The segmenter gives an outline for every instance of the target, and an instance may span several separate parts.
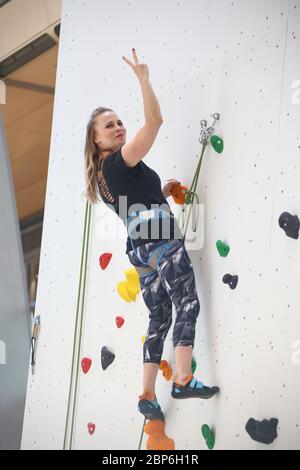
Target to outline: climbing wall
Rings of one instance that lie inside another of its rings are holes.
[[[143,104],[138,81],[130,68],[122,59],[123,55],[131,59],[131,48],[135,47],[141,62],[148,63],[151,82],[160,103],[164,121],[155,144],[143,161],[158,172],[162,181],[174,177],[187,186],[191,184],[201,151],[199,140],[201,118],[211,123],[213,112],[221,113],[216,133],[224,139],[224,151],[218,154],[209,144],[205,152],[197,191],[205,212],[201,221],[204,237],[200,249],[188,251],[194,267],[201,309],[198,321],[194,353],[196,364],[195,376],[206,383],[220,386],[220,394],[210,400],[175,400],[170,397],[171,383],[158,372],[157,395],[166,416],[166,434],[174,441],[176,449],[207,449],[201,428],[204,423],[215,431],[215,449],[291,449],[300,447],[300,336],[299,281],[300,241],[288,236],[279,225],[279,217],[284,212],[299,216],[300,140],[300,64],[298,59],[300,42],[300,4],[299,0],[209,1],[139,1],[106,3],[90,0],[83,2],[64,0],[52,132],[36,311],[41,317],[41,330],[38,342],[35,374],[29,378],[22,449],[138,449],[144,420],[137,410],[138,395],[142,392],[142,336],[146,334],[148,313],[139,292],[129,303],[118,294],[118,283],[126,280],[125,273],[131,266],[125,252],[126,233],[123,224],[100,203],[92,207],[88,243],[85,234],[84,164],[83,153],[86,123],[92,110],[98,106],[111,106],[125,123],[129,141],[143,123]],[[277,439],[267,445],[252,439],[244,428],[250,418],[260,421],[277,418]],[[171,337],[172,327],[165,345],[163,358],[174,368]],[[104,370],[101,363],[101,351],[104,346],[115,355],[113,362]],[[227,256],[221,256],[216,246],[217,239],[231,247]],[[222,281],[225,274],[239,276],[235,289]],[[144,434],[140,448],[147,448],[147,438]],[[125,323],[117,326],[115,317],[121,317]],[[169,198],[172,208],[177,214],[178,207]],[[89,247],[82,259],[82,245]],[[78,306],[79,293],[85,303]]]

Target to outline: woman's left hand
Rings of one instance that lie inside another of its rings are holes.
[[[177,180],[173,179],[169,179],[165,185],[163,186],[162,191],[163,194],[165,198],[170,196],[171,194],[171,189],[174,184],[179,184],[181,183]]]

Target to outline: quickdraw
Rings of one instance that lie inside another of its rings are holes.
[[[31,340],[31,362],[32,374],[34,375],[35,364],[36,356],[37,342],[39,334],[40,328],[40,315],[36,315],[34,318],[33,323],[33,330]]]
[[[185,201],[182,209],[178,216],[177,220],[183,234],[183,242],[185,241],[186,235],[187,230],[190,217],[193,207],[194,197],[199,205],[199,197],[196,191],[202,162],[204,153],[208,143],[209,138],[213,146],[218,152],[223,150],[223,145],[219,151],[220,147],[219,142],[222,142],[222,140],[216,136],[213,136],[214,128],[215,124],[220,118],[220,114],[215,112],[212,116],[214,120],[212,126],[207,128],[207,120],[201,120],[200,123],[201,128],[200,132],[200,136],[198,140],[202,145],[201,156],[194,175],[192,183],[189,189],[185,191]],[[195,224],[192,227],[193,232],[195,232],[198,224],[199,213],[198,212]],[[188,216],[186,220],[185,218],[187,210],[187,206],[189,206]],[[214,138],[212,142],[212,137],[217,137],[218,141],[216,145]]]

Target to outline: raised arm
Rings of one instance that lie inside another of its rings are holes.
[[[138,78],[141,88],[144,106],[145,123],[141,129],[137,133],[135,137],[128,143],[124,144],[121,150],[122,155],[126,164],[131,167],[135,166],[149,151],[153,144],[163,121],[159,104],[149,80],[149,71],[147,65],[139,63],[135,50],[133,49],[134,64],[124,56],[123,59],[131,66]]]

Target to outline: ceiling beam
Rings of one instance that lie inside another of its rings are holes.
[[[24,89],[32,91],[36,91],[42,93],[50,95],[54,95],[55,89],[54,87],[51,87],[34,83],[11,79],[4,79],[3,81],[5,82],[6,86],[10,86],[12,87]]]

